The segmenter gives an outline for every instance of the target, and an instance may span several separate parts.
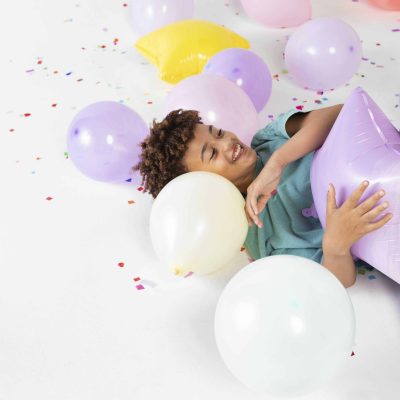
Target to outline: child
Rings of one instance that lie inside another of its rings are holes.
[[[323,144],[343,105],[338,105],[308,112],[291,109],[256,133],[249,148],[233,132],[225,131],[218,127],[203,124],[198,112],[193,110],[177,110],[170,113],[160,122],[153,121],[150,134],[141,144],[142,149],[141,160],[133,169],[139,170],[143,178],[144,188],[155,198],[167,183],[183,173],[194,171],[208,171],[222,175],[233,183],[247,200],[245,210],[250,226],[244,246],[253,259],[278,254],[291,254],[309,258],[324,265],[339,279],[346,288],[353,285],[356,279],[356,268],[349,248],[365,234],[382,226],[390,219],[389,215],[374,223],[368,223],[385,209],[381,206],[371,209],[382,196],[376,193],[357,206],[358,201],[366,187],[361,184],[339,209],[336,205],[334,186],[327,193],[327,223],[325,233],[314,209],[310,180],[310,169],[314,151]]]

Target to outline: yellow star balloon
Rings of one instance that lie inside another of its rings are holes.
[[[228,48],[242,48],[246,49],[250,47],[249,43],[245,38],[226,28],[208,21],[190,19],[170,24],[152,32],[140,38],[135,45],[136,49],[158,68],[160,78],[170,83],[176,83],[189,76],[200,73],[210,57],[222,50]]]

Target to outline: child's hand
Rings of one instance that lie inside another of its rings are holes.
[[[344,254],[348,252],[353,244],[369,232],[379,229],[389,221],[392,216],[391,212],[386,214],[382,218],[375,222],[371,222],[390,205],[385,206],[384,202],[377,206],[376,203],[384,197],[378,191],[358,205],[357,204],[367,186],[360,184],[345,201],[340,208],[337,208],[335,194],[335,189],[333,185],[327,195],[326,220],[326,227],[323,239],[323,247],[331,249],[337,254]]]
[[[262,223],[258,216],[258,215],[264,208],[270,197],[276,193],[276,189],[279,183],[282,172],[284,168],[274,157],[271,157],[265,165],[260,173],[255,180],[251,183],[247,189],[247,193],[245,209],[249,224],[252,225],[253,221],[257,224],[259,228],[262,228]]]

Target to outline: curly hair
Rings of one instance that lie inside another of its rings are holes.
[[[181,174],[188,172],[182,161],[190,141],[194,136],[194,132],[196,124],[202,124],[198,111],[192,110],[184,110],[181,109],[170,112],[160,123],[153,120],[153,124],[150,128],[150,133],[140,145],[142,149],[140,157],[140,162],[131,169],[135,171],[139,170],[142,177],[141,187],[144,182],[144,192],[148,192],[155,198],[166,184]]]

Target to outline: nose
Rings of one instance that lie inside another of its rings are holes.
[[[232,156],[233,142],[231,138],[227,137],[225,137],[218,139],[219,138],[214,138],[214,142],[213,144],[220,154],[224,154],[227,160],[231,160]]]

